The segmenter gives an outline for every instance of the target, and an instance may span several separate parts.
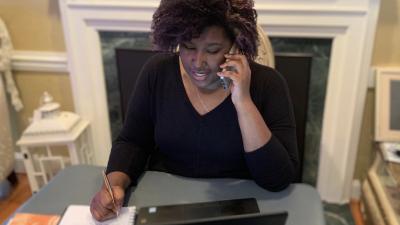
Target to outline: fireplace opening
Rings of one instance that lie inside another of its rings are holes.
[[[300,166],[300,176],[297,181],[302,182],[305,143],[308,102],[310,77],[312,60],[312,55],[307,53],[277,53],[275,56],[276,70],[280,72],[286,80],[289,88],[291,98],[293,105],[296,122],[296,127]],[[124,121],[125,115],[128,105],[129,100],[136,82],[138,76],[142,67],[147,60],[147,59],[157,53],[149,50],[125,49],[116,48],[116,58],[117,74],[119,86],[120,106],[122,121]]]

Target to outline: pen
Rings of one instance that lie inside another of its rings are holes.
[[[116,214],[118,217],[119,213],[120,212],[118,212],[114,196],[112,191],[111,186],[109,182],[108,178],[105,172],[105,171],[104,169],[102,173],[103,175],[104,182],[108,191],[110,195],[114,206],[114,210],[113,210]]]

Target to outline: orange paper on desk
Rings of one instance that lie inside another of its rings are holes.
[[[37,224],[44,225],[57,225],[58,221],[59,221],[60,217],[59,215],[51,215],[39,214],[21,213],[17,213],[10,221],[7,225],[39,225]]]

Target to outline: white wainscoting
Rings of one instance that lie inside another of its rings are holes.
[[[67,57],[65,52],[57,52],[35,51],[13,51],[11,59],[11,63],[13,71],[22,71],[45,72],[53,72],[66,73],[68,72],[67,68]]]

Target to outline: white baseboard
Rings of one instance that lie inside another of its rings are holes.
[[[17,173],[26,173],[26,171],[23,160],[23,156],[21,152],[15,152],[15,158],[14,171]]]

